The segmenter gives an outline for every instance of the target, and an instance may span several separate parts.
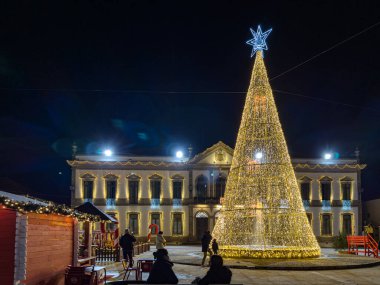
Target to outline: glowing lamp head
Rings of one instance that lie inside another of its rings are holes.
[[[263,153],[262,152],[258,152],[256,153],[255,154],[255,159],[259,160],[263,158]]]
[[[110,157],[108,156],[112,156],[113,152],[111,151],[113,150],[107,149],[104,151],[104,155]]]
[[[332,154],[330,153],[325,153],[324,155],[324,159],[328,160],[332,158]]]
[[[183,158],[183,154],[184,155],[182,151],[177,151],[176,153],[176,157],[180,159],[181,158]]]

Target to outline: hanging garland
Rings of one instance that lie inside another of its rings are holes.
[[[48,205],[43,205],[27,202],[21,202],[13,200],[3,196],[0,196],[0,204],[4,208],[13,209],[23,214],[27,213],[48,214],[54,214],[66,216],[70,216],[76,218],[80,221],[84,221],[99,222],[100,218],[97,216],[89,214],[79,212],[68,207],[64,205],[55,204],[50,202]]]

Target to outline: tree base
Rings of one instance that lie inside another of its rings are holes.
[[[310,248],[290,247],[266,246],[265,249],[260,246],[253,246],[235,245],[233,246],[219,246],[219,254],[224,257],[235,258],[241,258],[264,259],[284,259],[315,258],[320,256],[320,247]]]

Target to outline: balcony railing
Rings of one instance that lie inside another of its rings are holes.
[[[220,204],[220,199],[222,198],[214,197],[194,197],[193,200],[194,203],[197,204]]]
[[[182,207],[182,199],[174,198],[173,201],[173,206],[174,208],[178,208]]]
[[[160,205],[160,199],[156,198],[151,198],[151,208],[158,208]]]
[[[310,200],[303,200],[303,205],[305,210],[309,210],[310,208]]]
[[[325,211],[330,211],[331,209],[331,201],[329,200],[322,200],[322,210]]]
[[[348,211],[346,210],[351,210],[352,208],[351,200],[343,200],[342,209],[343,210]]]
[[[115,208],[116,204],[116,200],[113,198],[107,198],[106,201],[106,206],[108,209]]]

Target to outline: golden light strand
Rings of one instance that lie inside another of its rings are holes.
[[[289,155],[284,135],[282,129],[262,56],[262,51],[258,51],[256,57],[242,117],[231,167],[227,183],[221,212],[213,232],[213,236],[219,243],[221,255],[229,257],[270,258],[296,258],[315,257],[320,255],[320,249],[312,230],[303,207],[301,196]]]

